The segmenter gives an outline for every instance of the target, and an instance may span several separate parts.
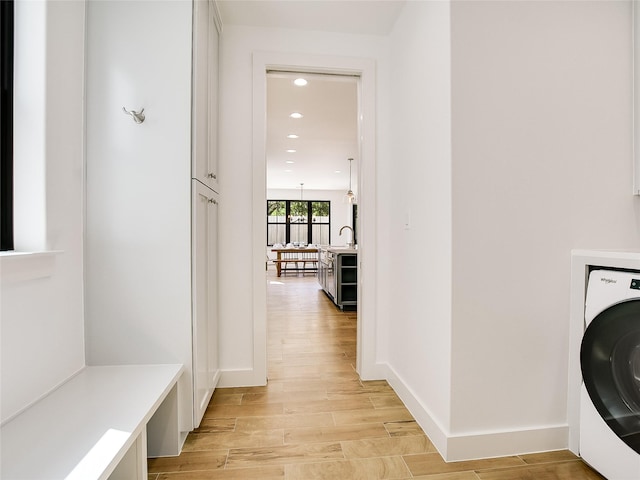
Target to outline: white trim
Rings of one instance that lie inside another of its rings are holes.
[[[385,378],[377,364],[376,343],[377,320],[376,311],[377,271],[377,222],[376,131],[376,66],[374,60],[362,60],[358,65],[360,79],[358,92],[360,155],[358,162],[358,189],[359,201],[358,205],[359,231],[358,238],[359,248],[357,342],[356,370],[364,380],[371,380]]]
[[[360,76],[359,123],[361,140],[358,181],[360,230],[359,235],[359,267],[358,315],[357,326],[358,332],[356,369],[363,379],[368,380],[384,378],[376,366],[376,310],[375,306],[376,278],[376,153],[376,65],[374,60],[348,57],[264,52],[254,52],[253,59],[253,262],[253,283],[254,367],[257,378],[266,378],[267,359],[266,354],[266,288],[264,264],[264,247],[266,243],[266,233],[264,211],[264,203],[266,199],[266,154],[265,149],[266,127],[266,70],[283,70],[316,73],[329,73]]]
[[[393,368],[387,365],[387,373],[386,377],[388,382],[424,431],[443,458],[446,458],[447,450],[447,441],[449,434],[442,424],[437,420],[429,410],[414,393],[412,389],[408,385],[397,373]]]
[[[633,81],[632,88],[632,102],[633,106],[632,117],[632,140],[633,162],[633,195],[640,195],[640,9],[637,4],[637,0],[632,2],[632,23],[631,27],[632,35],[633,54],[632,59],[632,77]]]
[[[472,432],[455,435],[448,431],[443,426],[427,407],[423,404],[408,385],[391,367],[387,366],[389,383],[429,438],[440,454],[447,462],[498,457],[508,456],[526,453],[566,449],[569,430],[568,425],[547,425],[535,427],[528,427],[515,430]]]
[[[220,36],[223,32],[223,24],[222,19],[217,2],[216,0],[209,0],[209,9],[213,17],[214,23],[218,33]]]
[[[359,276],[357,329],[358,333],[356,369],[363,379],[378,379],[383,378],[375,364],[376,314],[375,303],[376,281],[376,162],[375,137],[376,129],[376,65],[374,60],[368,59],[334,56],[264,52],[253,52],[253,222],[252,268],[254,345],[254,371],[256,378],[264,378],[263,385],[266,380],[266,287],[264,263],[264,247],[266,243],[266,230],[264,226],[264,204],[266,197],[266,70],[282,70],[315,73],[326,73],[356,75],[360,77],[359,98],[360,133],[361,137],[358,180],[360,229],[359,236],[359,252],[360,272]]]
[[[253,369],[233,369],[231,370],[221,370],[218,382],[216,388],[253,386],[260,385],[264,385],[265,382],[261,371],[257,372]]]
[[[2,284],[13,282],[20,282],[49,277],[53,274],[55,266],[55,258],[64,252],[60,251],[26,252],[7,251],[0,253],[0,264],[1,280]]]
[[[530,428],[523,428],[519,430],[476,432],[461,435],[449,436],[447,444],[447,454],[445,460],[449,462],[510,456],[526,453],[542,452],[567,449],[568,425],[548,425]]]
[[[267,99],[266,86],[266,62],[260,59],[258,55],[254,55],[253,60],[252,84],[253,96],[252,112],[253,122],[253,149],[252,216],[252,276],[253,354],[253,365],[254,377],[258,377],[256,385],[265,385],[267,381],[266,322],[266,286],[264,265],[264,247],[267,243],[266,234],[266,229],[262,227],[264,220],[264,205],[266,197],[266,103]]]
[[[22,251],[39,251],[47,249],[47,139],[51,132],[51,126],[44,121],[50,114],[47,93],[53,89],[47,73],[47,45],[48,19],[50,4],[46,2],[15,2],[15,18],[14,115],[13,135],[14,147],[14,244],[16,249]]]

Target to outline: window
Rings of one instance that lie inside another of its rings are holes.
[[[267,200],[267,244],[271,246],[278,243],[284,245],[290,243],[297,244],[329,244],[330,234],[330,201],[325,201]]]
[[[1,47],[0,58],[1,80],[0,115],[0,148],[1,152],[0,169],[0,251],[13,250],[13,118],[13,67],[14,23],[14,0],[7,1],[0,1],[0,41]]]

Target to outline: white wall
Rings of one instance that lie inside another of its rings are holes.
[[[226,201],[220,203],[220,251],[225,252],[220,259],[220,274],[222,279],[220,287],[220,361],[223,372],[222,383],[231,378],[240,378],[244,373],[252,371],[258,360],[254,358],[254,339],[253,304],[246,302],[246,294],[252,287],[252,238],[244,232],[252,232],[253,210],[252,167],[252,60],[254,53],[259,52],[323,55],[375,59],[378,63],[379,70],[386,71],[382,65],[386,58],[386,41],[385,37],[249,27],[242,27],[225,25],[222,36],[221,61],[220,134],[220,176],[221,194]],[[386,78],[377,77],[376,82],[379,91],[387,91]]]
[[[86,355],[88,364],[182,363],[187,371],[181,378],[181,425],[184,431],[192,429],[191,366],[192,357],[191,286],[191,68],[192,3],[183,1],[133,2],[91,1],[87,7],[87,163],[86,274]],[[145,107],[146,121],[138,125],[122,111],[123,107],[136,110]]]
[[[391,177],[398,198],[392,201],[396,215],[390,215],[391,236],[404,239],[392,266],[388,290],[398,309],[388,330],[388,358],[391,381],[448,461],[567,447],[567,385],[570,266],[570,249],[581,247],[611,249],[638,248],[640,241],[640,200],[631,196],[631,11],[629,2],[457,2],[448,4],[437,2],[408,2],[391,35],[391,142],[394,151],[379,158],[380,170],[391,164],[392,153],[403,160],[402,168]]]
[[[3,421],[47,392],[84,366],[83,289],[82,285],[83,121],[84,2],[37,2],[16,2],[16,143],[24,141],[40,146],[35,149],[16,144],[16,189],[30,190],[30,194],[16,196],[16,216],[34,220],[35,229],[24,229],[19,233],[30,237],[17,239],[16,250],[32,246],[61,252],[53,255],[31,258],[1,256],[2,282],[0,293],[1,367],[1,417]],[[43,75],[34,82],[24,79],[25,71],[38,70]],[[31,171],[22,171],[19,165],[31,164]],[[24,109],[19,99],[30,101],[30,105]],[[22,152],[29,152],[29,158],[21,157]]]
[[[408,2],[391,34],[391,84],[390,151],[380,155],[379,164],[388,169],[392,188],[385,192],[389,197],[380,197],[379,203],[391,203],[387,219],[380,221],[389,227],[388,250],[381,245],[380,251],[391,252],[390,273],[380,278],[383,303],[393,305],[392,321],[388,325],[388,361],[390,369],[390,381],[441,451],[446,452],[445,434],[449,429],[451,370],[450,348],[451,344],[451,170],[449,8],[448,2]]]
[[[631,248],[640,246],[640,200],[631,195],[632,176],[631,125],[631,6],[629,2],[461,2],[452,2],[453,262],[451,449],[459,456],[501,454],[520,449],[565,448],[570,278],[570,249],[578,247]]]
[[[343,204],[343,198],[346,191],[332,190],[304,190],[303,195],[305,200],[311,200],[330,201],[331,208],[330,213],[331,224],[330,227],[330,245],[344,245],[351,241],[351,233],[345,230],[342,236],[339,235],[340,228],[345,225],[351,226],[352,208],[352,204]],[[275,200],[300,200],[300,189],[267,189],[267,198]]]

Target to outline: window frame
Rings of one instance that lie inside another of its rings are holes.
[[[14,251],[13,190],[13,128],[14,58],[15,7],[14,0],[0,1],[0,24],[1,28],[0,49],[1,92],[0,97],[0,227],[0,251]]]
[[[266,221],[267,237],[267,246],[271,247],[274,245],[269,242],[269,225],[285,225],[285,244],[291,243],[291,204],[295,202],[297,203],[302,202],[307,204],[307,238],[309,244],[315,244],[313,236],[313,225],[328,225],[328,238],[331,238],[331,200],[298,200],[294,199],[290,200],[278,199],[268,199],[266,203],[266,211],[267,217]],[[269,222],[269,202],[285,202],[285,222]],[[313,212],[312,205],[315,203],[324,203],[328,204],[328,222],[313,222]],[[297,225],[304,225],[305,223],[297,223]]]

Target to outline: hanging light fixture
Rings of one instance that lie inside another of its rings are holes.
[[[303,202],[303,186],[305,184],[301,182],[300,185],[300,202]],[[294,215],[290,214],[289,213],[288,218],[289,223],[293,223],[294,221]]]
[[[347,203],[352,204],[356,202],[356,197],[352,190],[351,181],[352,177],[351,176],[351,169],[353,158],[348,158],[349,164],[349,188],[347,192],[344,197],[344,203]]]

